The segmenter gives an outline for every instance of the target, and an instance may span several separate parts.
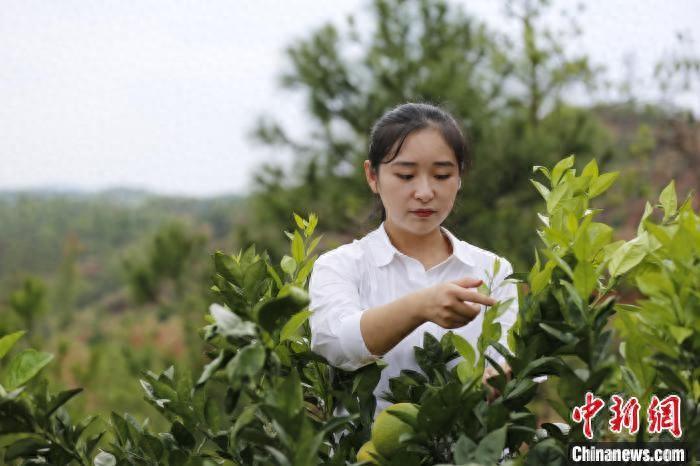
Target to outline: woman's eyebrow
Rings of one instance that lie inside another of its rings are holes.
[[[414,167],[418,165],[418,163],[416,162],[402,161],[396,161],[391,163],[392,165],[396,165],[410,167]],[[437,161],[432,164],[436,166],[447,167],[454,167],[455,163],[451,161]]]

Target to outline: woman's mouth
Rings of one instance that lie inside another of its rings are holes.
[[[414,214],[422,218],[428,217],[434,214],[436,211],[428,209],[418,209],[420,210],[416,210],[410,211]]]

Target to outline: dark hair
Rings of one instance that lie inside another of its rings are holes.
[[[398,155],[408,135],[416,131],[430,127],[438,130],[457,158],[460,176],[472,164],[466,140],[453,116],[445,110],[435,105],[424,103],[405,103],[394,108],[386,113],[376,121],[371,131],[368,158],[373,171],[378,172],[380,163],[389,163]],[[382,205],[381,211],[382,221],[385,220],[385,212]]]

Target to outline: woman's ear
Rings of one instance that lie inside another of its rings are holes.
[[[375,194],[378,194],[377,183],[377,172],[373,169],[369,160],[364,160],[364,169],[366,177],[367,182],[371,189]]]

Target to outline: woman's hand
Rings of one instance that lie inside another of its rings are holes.
[[[422,318],[426,321],[431,321],[444,328],[451,329],[462,327],[472,321],[479,313],[481,304],[489,306],[493,305],[497,302],[492,298],[479,293],[475,288],[482,284],[482,280],[466,277],[461,279],[436,285],[425,289],[419,292],[423,302],[420,308]]]

